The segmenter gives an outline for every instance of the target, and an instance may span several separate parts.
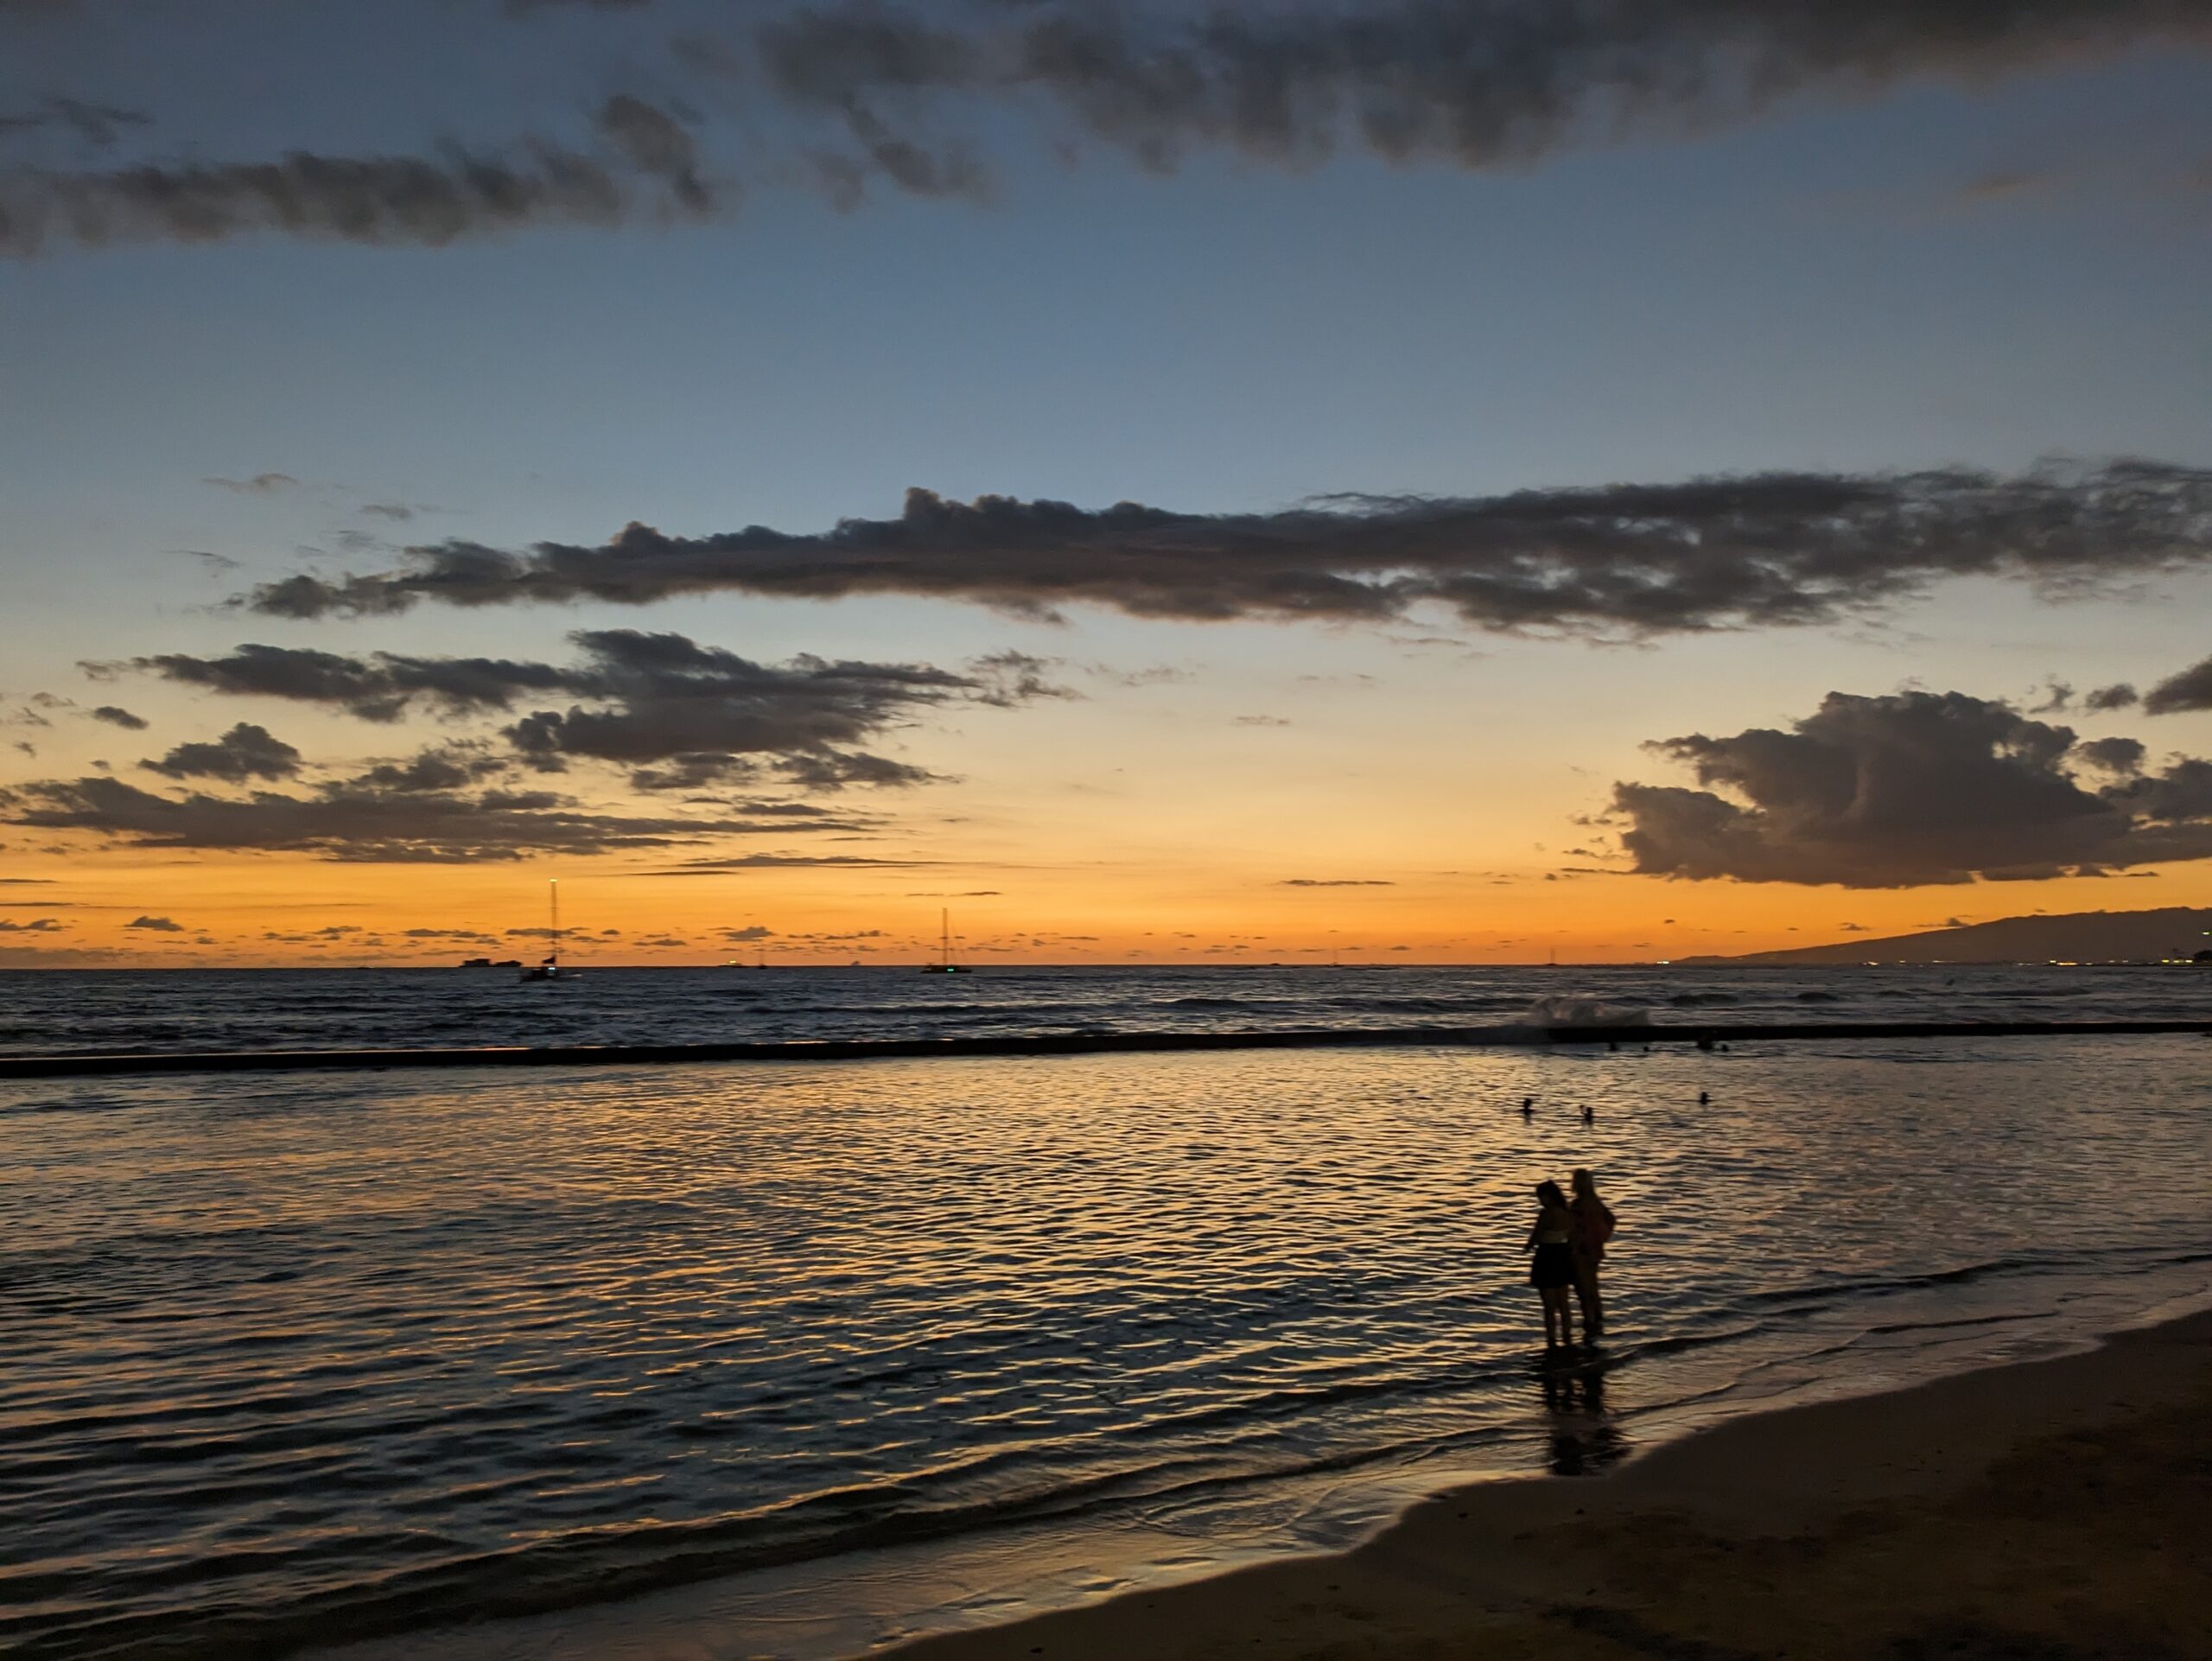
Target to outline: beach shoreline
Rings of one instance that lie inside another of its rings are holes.
[[[1556,1658],[1940,1655],[2164,1658],[2212,1654],[2212,1566],[2190,1550],[2212,1459],[2212,1309],[2110,1334],[2093,1350],[1970,1371],[1891,1391],[1818,1401],[1732,1419],[1660,1447],[1603,1476],[1508,1478],[1433,1495],[1350,1551],[1273,1561],[993,1626],[928,1635],[881,1651],[907,1661],[1249,1656],[1268,1661],[1445,1657]]]
[[[2185,1562],[2212,1448],[2212,1286],[2063,1350],[1853,1392],[1833,1381],[1675,1435],[1593,1474],[1511,1473],[1399,1489],[1398,1504],[1341,1550],[1234,1552],[1175,1565],[1173,1537],[1127,1537],[1103,1556],[1098,1535],[984,1537],[963,1555],[875,1553],[660,1591],[576,1609],[311,1649],[314,1661],[555,1661],[620,1654],[646,1661],[756,1661],[787,1655],[942,1661],[1250,1656],[1270,1661],[1428,1661],[1446,1655],[1609,1661],[1644,1654],[1730,1661],[1752,1657],[2141,1657],[2212,1656],[2192,1635],[2212,1626],[2212,1570]],[[1876,1614],[1903,1567],[1913,1585]],[[2052,1537],[2049,1518],[2084,1519],[2076,1532]]]

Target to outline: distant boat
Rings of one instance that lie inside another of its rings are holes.
[[[558,910],[557,879],[549,882],[550,901],[549,953],[539,964],[520,968],[518,980],[524,982],[572,981],[581,978],[582,971],[563,967],[559,961],[562,934]]]
[[[959,974],[970,972],[969,967],[954,962],[949,922],[949,908],[941,911],[941,956],[938,962],[921,965],[920,972],[927,974]]]

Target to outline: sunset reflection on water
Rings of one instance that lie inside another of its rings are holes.
[[[0,1114],[8,1349],[37,1359],[0,1385],[0,1527],[38,1552],[9,1574],[17,1625],[55,1653],[126,1653],[156,1629],[218,1655],[246,1641],[544,1608],[747,1568],[1017,1523],[1068,1529],[1217,1502],[1249,1484],[1441,1459],[1455,1467],[1597,1471],[1710,1402],[2044,1343],[2190,1284],[2212,1246],[2212,1054],[2199,1040],[2132,1039],[1688,1051],[1263,1053],[480,1074],[286,1075],[9,1086]],[[1537,1313],[1519,1251],[1535,1180],[1591,1165],[1622,1221],[1607,1266],[1614,1333],[1607,1366],[1561,1373],[1534,1366]]]

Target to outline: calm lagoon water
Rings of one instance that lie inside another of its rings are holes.
[[[2054,1349],[2212,1289],[2212,1042],[2192,1037],[1736,1046],[1731,1052],[1412,1049],[580,1070],[525,1077],[408,1070],[0,1085],[0,1646],[27,1656],[243,1657],[552,1612],[750,1574],[836,1585],[842,1566],[1012,1538],[1052,1542],[1062,1571],[1117,1534],[1190,1543],[1192,1562],[1333,1541],[1391,1496],[1469,1473],[1597,1469],[1717,1412]],[[1623,1220],[1609,1268],[1617,1336],[1604,1361],[1564,1378],[1539,1366],[1521,1245],[1533,1181],[1592,1166]],[[2008,983],[1737,975],[1719,994],[1802,1015],[1797,991],[1829,990],[1839,1015],[1893,988],[1995,1002]],[[141,1026],[297,1034],[308,1015],[219,988],[194,1012],[139,998]],[[1345,997],[1504,998],[1496,971],[1364,975]],[[1090,1002],[1128,1021],[1160,988],[1070,983],[1037,992],[961,982],[959,1001]],[[1573,989],[1668,1010],[1713,983],[1617,971]],[[560,1018],[632,1036],[645,996],[606,977]],[[2124,977],[2075,995],[2014,977],[2009,1001],[2122,1014]],[[381,985],[326,1022],[401,1031],[410,991]],[[2139,980],[2133,1007],[2203,1012],[2206,980]],[[830,1641],[787,1620],[733,1650],[805,1653]],[[837,1640],[854,1647],[925,1618],[892,1599]],[[1175,996],[1247,1001],[1268,990],[1217,971]],[[854,977],[832,977],[811,996],[842,1021]],[[925,1019],[903,981],[878,1027]],[[779,1020],[803,1021],[803,972],[790,972]]]

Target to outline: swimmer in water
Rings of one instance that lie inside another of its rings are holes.
[[[1533,1098],[1524,1098],[1520,1111],[1524,1121],[1531,1120],[1533,1117]]]
[[[1586,1126],[1594,1125],[1595,1117],[1594,1110],[1586,1104],[1580,1110],[1581,1123]]]

